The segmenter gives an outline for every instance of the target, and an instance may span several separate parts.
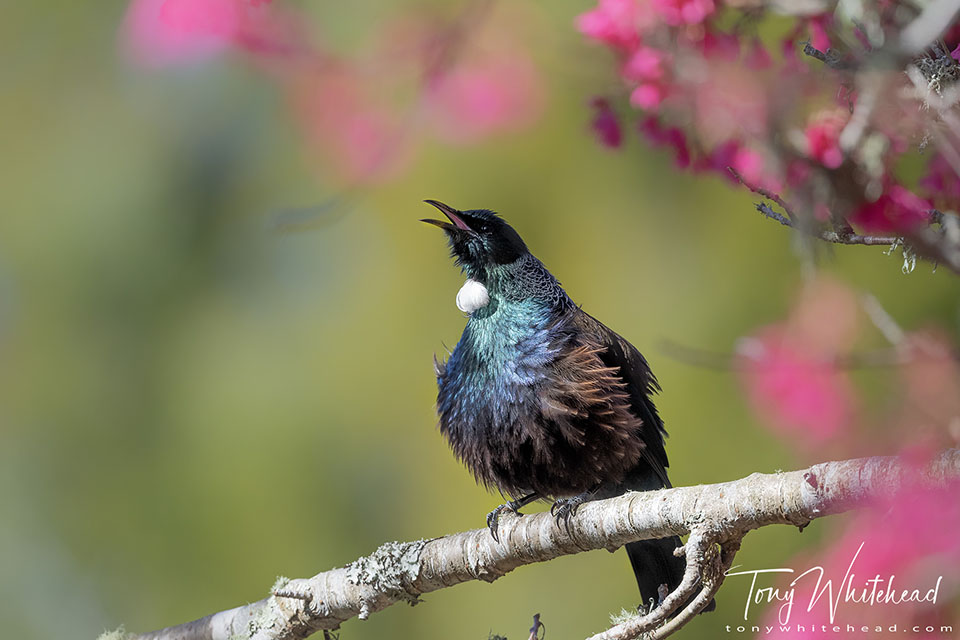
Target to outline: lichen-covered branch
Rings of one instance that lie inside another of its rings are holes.
[[[679,589],[646,616],[627,621],[595,637],[607,639],[633,638],[645,630],[653,630],[655,637],[665,637],[683,625],[711,600],[745,532],[776,523],[803,527],[815,518],[850,510],[875,497],[890,496],[899,486],[910,469],[896,458],[876,457],[818,464],[804,470],[770,474],[756,473],[734,482],[633,493],[583,505],[571,521],[569,531],[559,529],[548,513],[518,517],[507,514],[501,519],[499,544],[483,529],[408,543],[387,543],[370,555],[343,567],[326,571],[309,578],[278,581],[267,599],[162,630],[131,636],[140,640],[283,640],[306,637],[319,630],[334,629],[354,616],[362,619],[397,602],[417,603],[421,595],[472,580],[492,581],[520,566],[590,550],[613,549],[639,539],[691,534],[684,550],[690,569]],[[933,483],[960,476],[960,449],[943,452],[925,471],[926,479]],[[679,609],[698,587],[702,589],[692,602]]]

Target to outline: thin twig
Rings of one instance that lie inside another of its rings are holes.
[[[732,353],[707,350],[685,345],[669,340],[662,340],[659,345],[661,353],[674,360],[688,365],[718,371],[735,371],[744,369],[744,359],[749,358],[748,354],[737,352]],[[909,361],[909,354],[897,348],[886,348],[867,351],[841,354],[829,359],[824,359],[824,362],[838,369],[858,369],[876,367],[885,367],[901,365]]]
[[[745,180],[740,173],[733,168],[728,166],[726,170],[741,184],[746,187],[751,191],[779,205],[786,213],[791,220],[795,219],[795,215],[791,207],[783,200],[781,196],[766,189],[753,185]]]
[[[883,307],[875,296],[867,293],[862,295],[861,302],[863,308],[870,320],[891,345],[896,346],[903,344],[905,333],[895,320]]]
[[[834,244],[875,246],[890,246],[901,239],[894,236],[882,236],[862,235],[854,233],[841,233],[829,230],[822,230],[818,231],[812,230],[808,231],[800,227],[765,203],[755,203],[758,212],[769,218],[776,220],[781,224],[802,232],[812,237]]]

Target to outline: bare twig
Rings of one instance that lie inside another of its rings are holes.
[[[750,354],[738,350],[733,353],[708,350],[685,345],[669,340],[662,340],[659,345],[661,352],[668,357],[684,364],[719,371],[736,371],[743,367],[744,359],[751,358]],[[840,369],[858,369],[868,367],[884,367],[904,364],[910,356],[897,348],[886,348],[842,354],[838,354],[835,358],[824,359],[825,363]]]
[[[784,524],[803,527],[813,519],[853,509],[876,497],[893,495],[912,469],[895,458],[877,457],[818,464],[805,470],[773,474],[755,474],[733,482],[635,493],[583,505],[567,529],[560,530],[548,512],[521,517],[505,515],[500,524],[500,543],[494,542],[486,528],[425,541],[385,544],[372,554],[341,568],[329,570],[310,578],[285,581],[272,597],[181,625],[132,637],[142,640],[207,640],[230,638],[257,640],[287,640],[334,628],[353,617],[364,618],[397,602],[417,603],[421,595],[472,580],[493,581],[517,567],[594,549],[612,549],[635,540],[691,534],[686,546],[688,570],[679,589],[667,596],[642,624],[660,624],[700,586],[702,591],[671,621],[653,631],[661,639],[684,624],[713,597],[744,533],[762,526]],[[960,477],[960,449],[943,452],[925,472],[925,480],[934,483]],[[623,639],[634,635],[612,635],[610,630],[598,637]]]
[[[783,209],[790,220],[795,219],[795,215],[791,207],[783,200],[781,196],[766,189],[759,187],[748,182],[742,177],[742,175],[733,168],[728,166],[726,170],[741,184],[746,187],[751,191],[777,204]],[[782,223],[790,226],[789,221]]]
[[[852,232],[844,233],[825,229],[808,231],[796,225],[790,220],[764,203],[755,203],[757,210],[765,216],[775,220],[783,225],[805,233],[810,236],[829,243],[851,245],[882,246],[889,246],[899,241],[899,237],[891,236],[883,236],[861,235]]]
[[[871,294],[864,294],[861,298],[861,303],[865,312],[875,326],[891,345],[897,346],[903,343],[905,334],[903,330],[890,314],[885,310],[876,297]]]

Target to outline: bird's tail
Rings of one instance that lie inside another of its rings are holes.
[[[678,557],[673,552],[683,544],[678,536],[666,538],[636,541],[625,545],[638,585],[644,607],[651,603],[658,604],[660,600],[660,587],[665,584],[668,592],[672,592],[679,586],[686,568],[685,559]],[[715,609],[715,601],[711,601],[704,611],[711,611]]]

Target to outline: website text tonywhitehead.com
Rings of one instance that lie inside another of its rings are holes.
[[[726,625],[725,629],[727,633],[771,634],[775,633],[782,634],[788,633],[807,634],[821,633],[825,634],[836,633],[850,634],[897,633],[953,634],[953,625],[934,626],[930,625],[899,626],[895,624],[890,626],[846,625],[810,625],[798,624],[796,625],[754,625],[750,626],[742,625],[738,626]]]

